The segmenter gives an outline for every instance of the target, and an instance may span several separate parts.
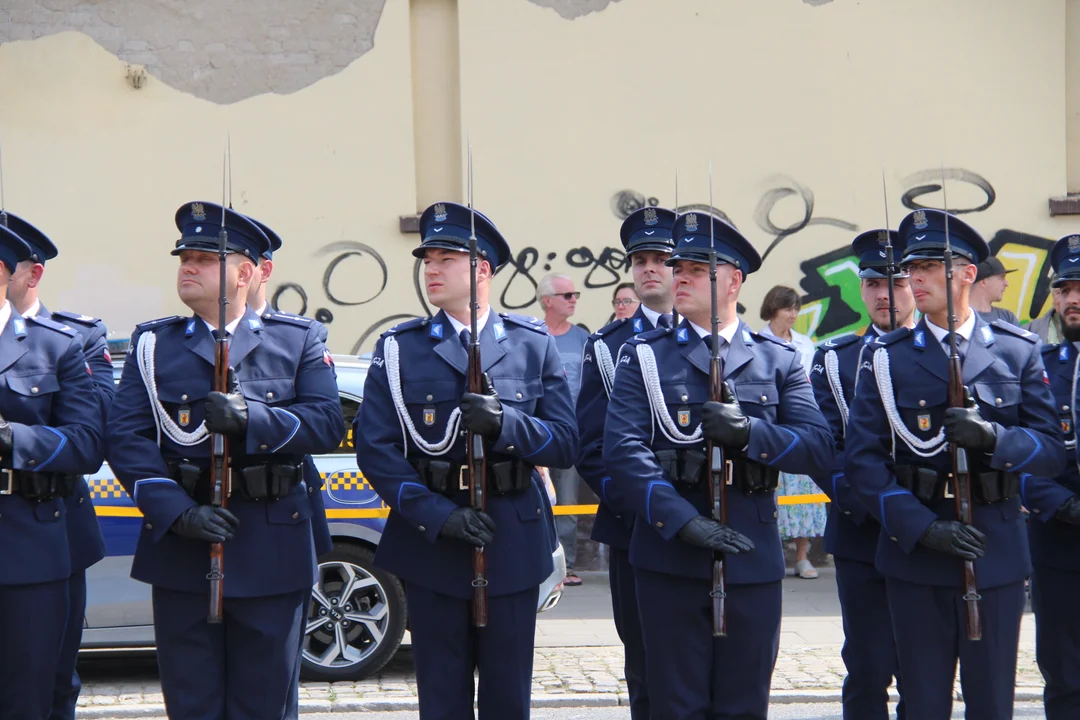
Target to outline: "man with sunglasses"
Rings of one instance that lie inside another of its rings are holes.
[[[591,539],[609,546],[609,578],[614,622],[625,649],[624,670],[628,688],[632,720],[650,720],[650,707],[645,670],[645,652],[629,550],[635,515],[618,494],[603,460],[603,441],[608,401],[615,374],[615,360],[623,343],[640,333],[672,325],[672,271],[665,265],[674,247],[672,230],[676,217],[674,211],[647,206],[626,217],[620,231],[621,241],[630,259],[634,282],[625,284],[642,300],[635,312],[604,327],[589,337],[582,360],[581,386],[577,406],[577,413],[581,451],[577,463],[581,475],[600,500]]]
[[[1063,437],[1036,335],[1003,321],[986,322],[969,304],[969,293],[977,274],[976,264],[988,258],[990,248],[977,231],[959,219],[940,210],[922,209],[909,214],[900,224],[901,268],[909,274],[916,306],[924,316],[914,328],[901,328],[878,339],[864,351],[847,429],[845,475],[862,504],[881,525],[875,565],[885,578],[908,717],[930,720],[950,719],[957,660],[967,717],[991,720],[1012,719],[1020,620],[1025,606],[1024,579],[1032,572],[1019,497],[1026,475],[1054,476],[1065,467]],[[953,296],[956,338],[967,398],[966,407],[949,407],[948,393],[950,341],[944,251],[947,237],[953,251]],[[950,442],[966,450],[972,498],[972,524],[959,522],[954,499]],[[975,561],[982,640],[970,640],[967,632],[963,561]]]
[[[590,334],[586,330],[570,322],[570,318],[575,312],[580,293],[575,290],[573,280],[565,275],[552,273],[544,276],[538,283],[537,298],[544,312],[544,319],[559,351],[569,384],[572,401],[576,404],[579,390],[583,350]],[[564,585],[577,587],[582,581],[575,571],[578,519],[576,515],[559,515],[555,520],[558,539],[564,547],[567,571]],[[557,505],[573,505],[577,503],[580,477],[576,469],[572,467],[565,469],[549,468],[556,495]]]

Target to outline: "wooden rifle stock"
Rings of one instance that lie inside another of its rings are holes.
[[[726,525],[727,519],[727,485],[731,478],[731,463],[724,460],[722,447],[709,441],[706,448],[710,463],[710,473],[709,496],[713,519]],[[713,637],[727,637],[726,592],[726,564],[722,553],[713,551],[713,587],[710,593],[712,600]],[[710,361],[710,401],[722,402],[722,362],[715,351]]]
[[[486,511],[487,484],[486,477],[486,463],[482,436],[469,432],[466,437],[467,445],[467,461],[470,475],[469,488],[470,504],[473,509],[479,512]],[[474,549],[472,562],[473,610],[474,623],[476,627],[486,627],[488,614],[488,603],[486,559],[485,549],[481,546]],[[474,332],[469,348],[468,383],[468,392],[481,394],[485,391],[478,341]]]
[[[972,525],[972,510],[971,487],[966,450],[952,443],[950,449],[952,464],[952,478],[955,507],[958,520],[965,525]],[[981,619],[974,561],[963,560],[963,580],[967,635],[968,639],[974,641],[981,639]],[[965,407],[966,398],[959,355],[949,357],[949,383],[948,390],[950,407]]]
[[[219,322],[215,344],[215,356],[213,389],[218,392],[230,393],[228,378],[229,370],[229,347],[226,329],[226,232],[223,227],[220,233],[219,244]],[[222,433],[212,433],[211,492],[211,506],[216,507],[227,507],[229,476],[228,441]],[[212,543],[210,549],[210,570],[208,576],[210,591],[208,622],[214,624],[221,623],[223,619],[224,576],[223,565],[224,548],[222,543]]]

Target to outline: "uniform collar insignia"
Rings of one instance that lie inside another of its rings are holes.
[[[443,335],[443,325],[440,323],[432,323],[430,328],[429,335],[430,337],[442,339]]]
[[[494,335],[497,340],[501,340],[505,338],[506,334],[504,326],[502,323],[493,323],[493,329]]]
[[[870,344],[875,339],[876,335],[871,333],[866,335],[863,340],[864,344]]]
[[[985,344],[989,344],[993,342],[993,333],[991,329],[988,325],[982,325],[981,330]]]
[[[680,344],[686,344],[688,341],[688,328],[682,327],[677,330],[677,339]]]
[[[915,347],[921,348],[925,348],[926,344],[925,339],[925,330],[917,330],[914,334],[914,343]]]
[[[21,318],[13,318],[13,324],[16,336],[20,338],[26,336],[26,330],[25,321]]]
[[[1069,359],[1070,353],[1068,344],[1062,344],[1059,349],[1059,362],[1067,362]]]
[[[634,318],[633,323],[633,328],[634,332],[642,332],[643,326],[642,320],[639,316],[638,318]]]
[[[185,330],[185,336],[190,337],[194,334],[196,327],[196,319],[192,317],[187,323]]]
[[[249,327],[252,331],[256,331],[262,329],[262,325],[261,321],[257,318],[250,318],[248,321]]]
[[[745,328],[742,329],[742,334],[744,341],[748,344],[752,344],[753,341],[750,332]]]

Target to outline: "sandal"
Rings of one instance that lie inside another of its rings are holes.
[[[563,584],[567,586],[578,586],[582,585],[582,579],[573,572],[569,572],[563,580]]]
[[[799,577],[803,579],[814,579],[818,578],[818,571],[813,567],[808,559],[804,559],[797,562],[795,566],[795,570]]]

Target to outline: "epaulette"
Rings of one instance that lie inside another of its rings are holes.
[[[510,313],[499,313],[500,317],[515,324],[543,334],[548,334],[548,329],[546,323],[542,320],[534,317]]]
[[[1062,345],[1059,343],[1043,343],[1041,350],[1042,354],[1045,355],[1058,354]]]
[[[1039,336],[1025,329],[1003,320],[998,319],[991,322],[990,325],[997,329],[1028,341],[1034,344],[1039,340]]]
[[[381,337],[385,337],[392,334],[397,334],[425,326],[429,323],[430,318],[414,318],[398,324],[394,326],[382,333]]]
[[[595,338],[599,338],[609,334],[615,330],[623,326],[630,319],[626,318],[620,318],[622,319],[617,319],[606,325],[595,332],[592,337]]]
[[[188,319],[183,317],[174,315],[167,317],[149,321],[136,325],[135,332],[140,332],[160,327],[179,322],[182,322]]]
[[[75,329],[46,317],[38,316],[32,316],[25,319],[70,337],[74,337],[79,334]]]
[[[276,311],[262,316],[264,320],[271,320],[286,323],[305,328],[310,327],[313,322],[311,318]]]
[[[649,343],[660,338],[662,338],[674,332],[674,328],[660,327],[649,331],[641,333],[627,340],[625,344],[635,344]]]
[[[774,336],[761,333],[751,332],[750,333],[751,337],[757,340],[771,342],[795,353],[798,349],[790,342]]]
[[[54,319],[58,318],[63,322],[75,323],[91,327],[95,327],[102,322],[99,318],[67,311],[59,311],[51,313]]]
[[[826,351],[838,349],[860,341],[863,337],[853,333],[849,333],[838,337],[831,338],[822,343],[819,347]]]
[[[914,331],[912,328],[903,327],[897,329],[879,337],[875,344],[888,346],[912,335]]]

